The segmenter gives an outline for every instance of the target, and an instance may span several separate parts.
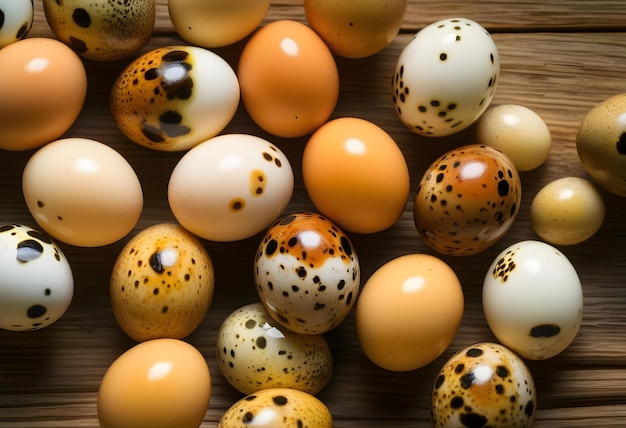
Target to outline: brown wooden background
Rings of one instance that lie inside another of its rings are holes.
[[[601,100],[626,91],[626,2],[584,0],[514,1],[410,1],[402,32],[386,50],[370,58],[358,60],[337,59],[342,87],[334,117],[359,116],[377,123],[394,137],[404,152],[412,176],[412,194],[427,165],[447,149],[474,141],[474,127],[446,139],[425,139],[408,132],[394,114],[388,83],[398,54],[416,30],[437,20],[458,15],[476,20],[492,32],[500,53],[502,72],[493,104],[516,103],[532,108],[544,118],[553,133],[553,149],[547,162],[537,170],[522,174],[524,195],[519,218],[503,240],[482,254],[466,258],[444,258],[458,273],[465,289],[466,309],[459,333],[447,352],[426,368],[407,373],[391,373],[376,367],[364,357],[356,340],[352,315],[340,327],[326,335],[335,357],[335,373],[330,383],[318,396],[330,407],[337,427],[429,427],[430,389],[438,370],[453,351],[477,341],[493,340],[482,315],[480,296],[483,275],[497,252],[515,241],[536,238],[529,224],[529,203],[540,187],[557,178],[569,175],[586,177],[575,150],[575,133],[582,117]],[[35,333],[0,332],[0,427],[97,427],[96,396],[102,375],[117,356],[135,344],[115,324],[108,301],[108,282],[111,266],[126,240],[102,248],[80,249],[62,244],[75,272],[75,298],[66,315],[54,325]],[[548,361],[529,362],[538,387],[538,410],[535,427],[626,426],[626,210],[626,200],[605,193],[608,210],[605,224],[594,238],[580,245],[561,248],[577,268],[583,282],[585,298],[583,325],[576,340],[564,353]],[[118,131],[108,111],[108,92],[113,81],[128,61],[105,64],[85,62],[89,78],[88,98],[80,118],[66,134],[97,139],[118,149],[135,166],[145,191],[145,209],[136,230],[161,221],[174,221],[165,199],[169,174],[181,155],[154,152],[131,143]],[[216,293],[205,322],[187,339],[204,353],[212,370],[213,394],[203,427],[214,427],[224,410],[241,397],[219,374],[214,355],[216,333],[222,320],[237,307],[258,300],[252,282],[252,257],[260,240],[260,235],[238,243],[206,243],[216,267]],[[410,252],[431,252],[419,239],[412,221],[412,195],[402,219],[388,231],[371,235],[350,235],[361,261],[363,281],[385,261]],[[35,225],[24,204],[20,187],[21,171],[31,153],[0,152],[0,221]],[[267,138],[280,146],[289,157],[296,174],[296,190],[288,211],[312,210],[300,176],[300,159],[306,138],[290,140],[276,138],[262,132],[241,108],[225,132],[248,132]],[[159,46],[181,43],[170,24],[165,0],[159,0],[155,36],[144,51]],[[301,3],[297,1],[274,2],[265,21],[287,18],[305,22]],[[31,36],[52,36],[38,2],[37,15]],[[216,51],[235,68],[243,42]]]

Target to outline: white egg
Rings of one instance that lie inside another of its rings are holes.
[[[541,241],[528,240],[516,243],[503,250],[494,260],[485,276],[482,293],[483,310],[489,327],[500,342],[525,358],[535,360],[549,359],[564,351],[574,340],[578,332],[582,321],[583,305],[583,295],[581,282],[575,268],[564,254],[554,247]]]
[[[180,160],[172,172],[168,188],[168,197],[171,210],[181,225],[201,238],[214,241],[234,241],[247,238],[266,229],[283,211],[288,203],[293,192],[294,180],[293,171],[287,158],[279,148],[266,140],[252,135],[242,134],[226,134],[207,140],[187,152]]]
[[[0,225],[0,292],[0,328],[15,331],[31,331],[46,327],[58,320],[65,312],[69,306],[73,297],[74,287],[73,275],[69,263],[60,248],[46,235],[27,226],[16,224]]]
[[[429,25],[418,32],[403,49],[397,61],[392,82],[393,99],[399,119],[415,133],[426,136],[435,137],[451,135],[468,127],[477,120],[489,105],[494,95],[500,69],[498,51],[494,41],[488,32],[477,22],[464,18],[452,18],[439,21]]]
[[[34,13],[33,0],[0,0],[0,48],[22,39],[26,37],[30,31],[32,27],[34,19]]]

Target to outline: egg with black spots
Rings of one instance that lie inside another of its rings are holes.
[[[33,0],[0,0],[0,48],[8,45],[14,42],[24,39],[29,33],[32,27],[34,19],[34,9]]]

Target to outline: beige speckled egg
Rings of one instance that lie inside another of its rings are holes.
[[[45,16],[51,29],[59,39],[68,45],[80,55],[91,60],[102,61],[114,61],[130,56],[146,45],[151,38],[155,22],[156,9],[154,0],[115,1],[107,0],[44,0],[43,4]]]
[[[297,390],[286,388],[272,388],[249,395],[234,403],[222,416],[216,428],[242,428],[252,426],[270,428],[333,428],[332,416],[328,408],[322,401],[310,394]]]
[[[323,335],[307,335],[293,332],[273,320],[261,303],[252,303],[233,311],[223,322],[218,333],[216,348],[218,366],[222,374],[233,387],[245,394],[250,394],[263,389],[278,387],[291,388],[314,394],[320,391],[328,382],[332,374],[333,365],[331,351]]]
[[[127,243],[120,253],[114,265],[110,282],[110,296],[113,313],[119,325],[129,336],[138,341],[166,337],[180,339],[190,334],[200,324],[207,312],[214,292],[214,272],[212,262],[206,250],[199,239],[178,225],[165,223],[151,226],[139,232]]]
[[[505,428],[529,428],[533,424],[536,407],[536,394],[533,376],[521,358],[502,345],[485,342],[475,344],[457,352],[444,365],[435,381],[432,392],[431,411],[433,427],[482,427]]]
[[[579,158],[586,171],[597,183],[601,187],[609,192],[619,196],[626,196],[626,94],[619,94],[603,101],[594,107],[583,119],[577,132],[576,145]]]

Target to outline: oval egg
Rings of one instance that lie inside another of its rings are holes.
[[[33,0],[0,0],[0,48],[4,47],[10,44],[23,39],[28,35],[32,27],[34,19],[34,7]]]

